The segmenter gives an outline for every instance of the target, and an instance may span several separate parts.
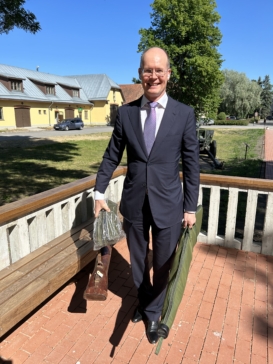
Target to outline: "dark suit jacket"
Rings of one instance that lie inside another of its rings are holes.
[[[127,149],[128,169],[124,184],[120,208],[121,213],[127,220],[132,222],[141,212],[146,192],[148,191],[150,206],[155,223],[160,228],[166,228],[180,222],[183,217],[184,211],[196,211],[199,189],[199,146],[196,134],[196,122],[193,109],[168,97],[168,103],[152,149],[148,157],[141,127],[140,113],[141,98],[131,103],[124,105],[119,108],[113,134],[105,153],[97,175],[96,185],[95,189],[102,193],[105,192],[113,172],[120,162],[125,146]],[[179,163],[181,156],[183,163],[183,184],[184,194],[182,194],[181,182],[179,176]]]

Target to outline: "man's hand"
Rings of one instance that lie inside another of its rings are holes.
[[[95,200],[95,217],[96,219],[99,215],[99,212],[103,209],[107,211],[108,212],[110,212],[110,210],[106,202],[104,201],[106,200]]]
[[[186,228],[187,226],[191,229],[195,223],[196,221],[196,217],[195,213],[189,213],[185,212],[184,214],[183,227]]]

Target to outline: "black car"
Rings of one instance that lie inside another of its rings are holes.
[[[65,119],[60,122],[56,124],[54,124],[54,129],[64,131],[73,130],[77,129],[82,130],[84,126],[82,119],[78,118],[72,118],[70,119]]]

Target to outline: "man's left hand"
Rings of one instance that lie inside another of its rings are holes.
[[[191,229],[195,223],[196,221],[196,217],[195,213],[189,213],[185,212],[184,215],[183,226],[184,228],[189,227]]]

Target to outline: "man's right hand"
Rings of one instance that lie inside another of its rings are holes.
[[[95,217],[96,219],[99,215],[99,212],[103,209],[107,211],[108,212],[110,212],[110,210],[106,202],[104,201],[106,200],[95,200]]]

